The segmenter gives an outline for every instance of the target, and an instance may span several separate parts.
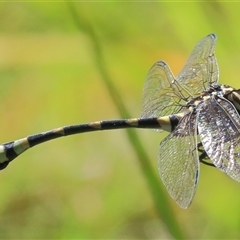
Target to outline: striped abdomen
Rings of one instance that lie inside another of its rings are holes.
[[[57,138],[65,136],[87,132],[102,130],[106,130],[128,128],[136,128],[159,129],[164,130],[170,132],[176,127],[179,121],[183,117],[184,113],[164,117],[156,118],[138,118],[118,120],[100,121],[83,124],[78,125],[74,125],[62,127],[45,132],[33,135],[17,140],[0,145],[0,170],[5,168],[10,162],[22,153],[28,149],[34,146],[45,142]]]

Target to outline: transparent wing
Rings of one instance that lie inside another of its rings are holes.
[[[235,108],[228,100],[224,99],[216,98],[218,99],[209,99],[201,104],[200,110],[198,118],[198,129],[201,140],[204,148],[209,157],[215,166],[224,172],[229,176],[235,180],[240,182],[240,117],[238,113]]]
[[[189,93],[191,93],[192,97],[197,97],[200,93],[211,85],[218,82],[218,78],[219,72],[217,62],[215,55],[215,51],[216,37],[214,34],[211,34],[199,41],[193,50],[184,67],[176,79]]]
[[[190,113],[184,117],[174,131],[166,138],[161,142],[159,152],[159,170],[160,176],[168,192],[171,196],[178,204],[181,208],[186,208],[190,205],[195,194],[199,176],[199,164],[197,147],[196,132],[196,119],[194,114]]]
[[[158,117],[173,114],[183,110],[182,105],[192,97],[196,97],[211,84],[217,83],[218,79],[218,70],[217,61],[214,54],[214,50],[216,39],[216,35],[211,34],[200,41],[195,47],[181,72],[176,80],[167,64],[162,61],[155,63],[148,73],[145,83],[143,93],[143,104],[141,117]]]
[[[189,96],[176,81],[170,69],[166,63],[162,61],[155,63],[148,73],[144,87],[143,92],[143,101],[142,112],[141,117],[145,118],[146,117],[157,117],[164,116],[179,112],[183,107],[179,105],[183,102],[182,98],[190,97]]]

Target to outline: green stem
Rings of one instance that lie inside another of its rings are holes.
[[[168,198],[164,192],[165,190],[163,189],[158,176],[157,177],[141,141],[136,132],[132,130],[126,130],[129,141],[133,147],[138,159],[152,195],[153,200],[157,211],[162,221],[165,225],[169,233],[176,239],[185,239],[184,235],[176,219],[173,211],[168,201]],[[67,2],[72,17],[76,26],[80,32],[84,32],[89,38],[92,44],[93,48],[93,52],[95,56],[96,64],[102,76],[102,78],[108,90],[110,95],[118,110],[121,118],[130,118],[130,115],[121,98],[107,70],[100,44],[100,42],[91,24],[84,18],[78,14],[74,6],[71,2]]]

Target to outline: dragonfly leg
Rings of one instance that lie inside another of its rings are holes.
[[[214,167],[216,166],[212,163],[208,162],[209,158],[204,149],[202,145],[202,142],[199,142],[197,145],[198,150],[200,154],[199,157],[199,161],[204,164],[208,166]]]

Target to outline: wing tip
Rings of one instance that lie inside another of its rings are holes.
[[[215,33],[212,33],[206,36],[209,37],[213,39],[215,42],[217,39],[217,37]]]
[[[164,61],[160,60],[161,61],[157,61],[154,65],[157,65],[163,67],[167,65],[168,64]]]

